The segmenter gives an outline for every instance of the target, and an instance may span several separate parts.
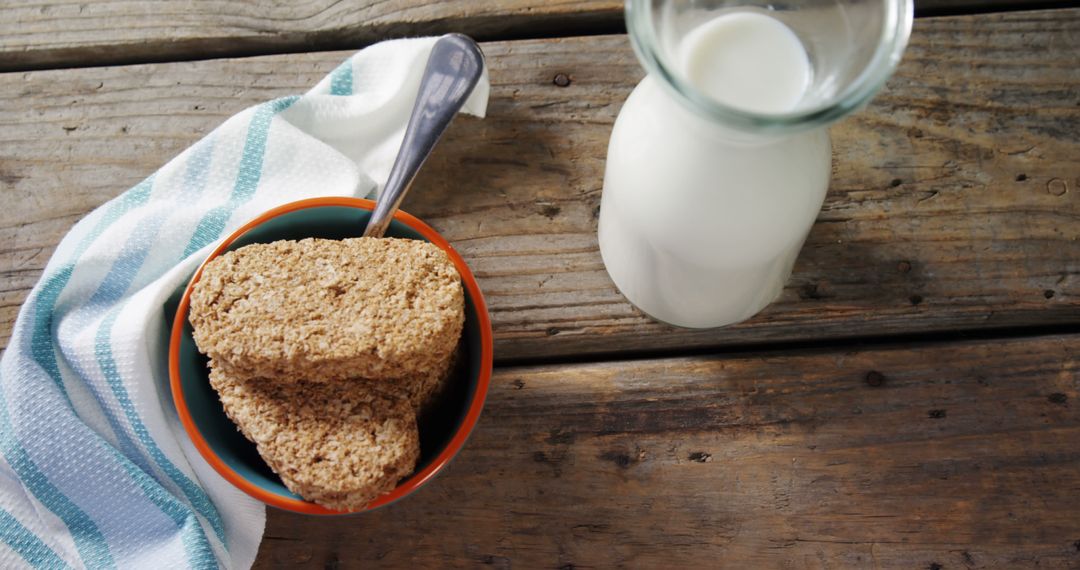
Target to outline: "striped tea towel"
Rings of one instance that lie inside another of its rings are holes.
[[[167,332],[162,305],[223,236],[263,211],[289,201],[324,195],[368,195],[385,181],[400,143],[434,38],[387,41],[359,51],[306,94],[267,102],[239,113],[135,187],[90,213],[64,237],[19,313],[9,345],[0,363],[0,568],[112,568],[251,567],[264,529],[265,507],[229,485],[204,462],[180,427],[168,388],[166,364]],[[465,112],[483,117],[489,87],[486,75],[465,106]]]

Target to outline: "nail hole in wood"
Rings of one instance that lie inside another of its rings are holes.
[[[694,452],[689,454],[688,459],[691,461],[701,463],[707,463],[712,461],[712,457],[711,454],[704,452]]]

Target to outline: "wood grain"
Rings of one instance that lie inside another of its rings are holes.
[[[757,317],[741,325],[713,331],[687,331],[655,323],[631,307],[611,285],[598,254],[595,232],[608,134],[622,101],[642,74],[623,35],[485,44],[493,85],[487,120],[458,119],[422,174],[404,207],[430,222],[459,248],[478,276],[493,314],[498,360],[726,346],[754,343],[1080,323],[1080,166],[1075,159],[1080,137],[1080,67],[1075,65],[1080,36],[1080,9],[921,19],[901,69],[869,107],[834,127],[835,166],[831,190],[783,297]],[[18,308],[61,236],[82,215],[141,179],[239,109],[276,96],[301,92],[338,64],[345,53],[312,54],[0,75],[0,330],[5,340]],[[553,81],[560,73],[570,80],[565,88]]]
[[[124,64],[358,48],[388,37],[463,32],[485,40],[497,40],[620,32],[624,29],[622,0],[463,0],[432,2],[421,0],[376,0],[345,2],[330,0],[239,2],[224,0],[171,0],[152,2],[125,0],[18,0],[0,4],[0,71]],[[919,14],[1062,6],[1074,4],[1067,0],[915,0]]]
[[[622,29],[622,2],[618,0],[462,0],[433,2],[421,0],[379,0],[357,1],[324,0],[255,2],[216,0],[141,2],[129,0],[78,1],[74,0],[22,1],[0,3],[0,71],[181,60],[216,57],[358,48],[385,38],[456,32],[468,33],[480,39],[613,32]]]
[[[843,351],[744,354],[713,358],[675,359],[499,370],[480,424],[457,459],[424,489],[394,505],[360,517],[325,519],[270,510],[265,538],[255,567],[398,568],[822,568],[1039,568],[1066,569],[1080,565],[1080,336],[1052,336],[1018,340]]]

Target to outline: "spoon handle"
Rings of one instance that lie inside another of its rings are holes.
[[[469,37],[459,34],[448,34],[439,38],[434,45],[426,65],[415,104],[397,157],[364,232],[364,237],[382,237],[420,168],[456,114],[462,107],[481,77],[483,69],[483,56],[477,44]]]

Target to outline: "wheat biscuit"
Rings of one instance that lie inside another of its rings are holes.
[[[447,254],[435,245],[423,241],[391,238],[360,238],[332,240],[310,238],[298,241],[285,240],[264,244],[251,244],[210,260],[192,291],[190,314],[194,340],[202,352],[225,365],[237,376],[271,378],[277,381],[307,381],[326,382],[358,377],[385,380],[422,376],[442,369],[459,341],[464,321],[464,296],[459,274]]]
[[[392,380],[377,380],[357,379],[353,381],[367,382],[375,389],[379,389],[397,397],[407,399],[417,414],[422,414],[438,400],[440,395],[445,391],[461,360],[461,347],[451,353],[449,359],[437,369],[411,378]]]
[[[407,399],[382,390],[371,389],[369,383],[345,381],[331,383],[279,382],[260,378],[238,379],[211,362],[210,383],[217,392],[226,413],[246,438],[256,444],[259,454],[290,490],[310,501],[336,510],[357,510],[394,488],[398,481],[412,473],[419,457],[419,438],[414,409]]]

